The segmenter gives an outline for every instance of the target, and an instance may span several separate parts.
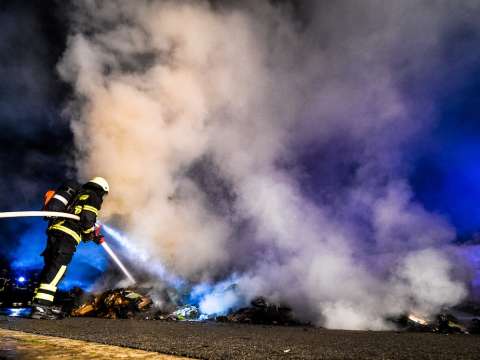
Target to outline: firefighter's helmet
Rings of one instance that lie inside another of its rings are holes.
[[[95,177],[88,182],[100,186],[107,194],[109,191],[109,185],[106,179],[105,179],[101,177]]]

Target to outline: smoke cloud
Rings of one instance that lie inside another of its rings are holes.
[[[204,308],[218,309],[262,295],[273,301],[290,304],[298,317],[332,328],[385,329],[385,317],[409,311],[431,314],[464,298],[467,289],[455,275],[447,245],[455,236],[455,231],[443,217],[429,212],[414,200],[408,181],[409,163],[416,147],[434,126],[433,89],[438,85],[437,68],[450,68],[442,54],[449,34],[460,26],[476,32],[475,16],[480,10],[478,2],[452,3],[423,1],[384,2],[374,1],[307,2],[295,9],[291,3],[244,2],[240,4],[202,1],[78,1],[71,14],[74,23],[66,51],[58,67],[60,75],[73,86],[76,96],[67,109],[75,139],[78,171],[82,178],[99,175],[108,178],[112,190],[101,213],[121,226],[148,257],[144,267],[154,269],[156,263],[193,284],[204,282],[213,284],[235,278],[236,288],[208,294],[201,303]]]

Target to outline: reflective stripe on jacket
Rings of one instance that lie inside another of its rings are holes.
[[[102,202],[102,197],[92,190],[88,189],[82,189],[77,195],[71,208],[71,212],[80,217],[80,221],[65,219],[59,219],[53,222],[53,224],[47,229],[50,231],[60,231],[71,236],[78,244],[82,239],[86,241],[91,239],[93,236],[96,221]]]

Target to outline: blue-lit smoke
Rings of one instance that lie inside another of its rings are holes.
[[[187,289],[187,295],[182,302],[197,306],[204,317],[223,315],[238,307],[243,299],[239,295],[236,290],[237,277],[235,274],[226,280],[213,284],[205,282],[200,283],[190,288],[186,281],[168,272],[166,268],[160,263],[149,256],[148,253],[137,246],[125,235],[120,231],[108,225],[102,224],[102,228],[105,234],[123,248],[125,253],[130,260],[134,261],[137,265],[148,264],[144,269],[148,271],[153,276],[165,282],[179,292],[183,292]]]
[[[427,141],[426,150],[415,165],[414,173],[411,179],[411,183],[418,198],[427,208],[445,215],[455,226],[460,234],[468,237],[473,233],[480,231],[480,169],[479,164],[480,152],[480,59],[478,51],[474,61],[468,66],[462,66],[462,71],[456,72],[452,82],[452,72],[443,72],[448,77],[442,90],[442,94],[436,99],[435,106],[438,124],[431,138]],[[470,38],[471,42],[480,43],[480,38]]]
[[[428,173],[424,170],[415,183],[418,195],[425,204],[433,210],[443,213],[452,221],[460,233],[471,233],[480,230],[480,169],[478,165],[478,160],[480,156],[480,143],[463,138],[461,139],[450,139],[443,144],[440,152],[436,156],[423,160],[422,167],[429,169]]]
[[[146,266],[149,272],[157,276],[168,283],[171,286],[178,288],[183,285],[183,280],[176,276],[168,272],[164,266],[156,261],[153,261],[146,251],[137,246],[125,235],[118,230],[106,224],[101,224],[105,235],[112,239],[125,250],[124,253],[129,259],[135,262],[137,266]]]
[[[46,223],[41,219],[33,219],[11,220],[8,221],[21,221],[28,230],[21,235],[18,247],[13,250],[10,254],[11,266],[13,271],[18,274],[30,273],[36,271],[40,271],[43,266],[43,259],[40,255],[46,246]],[[75,286],[88,290],[105,270],[108,264],[108,258],[103,249],[92,243],[81,243],[78,247],[73,259],[69,266],[65,277],[60,285],[60,289],[67,290]]]
[[[476,300],[480,300],[480,245],[473,245],[460,247],[457,250],[461,258],[470,266],[471,272],[470,290],[472,298]]]
[[[220,315],[225,315],[230,311],[238,307],[243,300],[239,295],[236,289],[237,276],[235,275],[224,281],[214,284],[202,283],[195,286],[190,293],[189,303],[196,305],[198,305],[199,309],[202,314],[219,316]]]
[[[16,271],[40,269],[43,265],[43,259],[40,255],[45,247],[46,245],[46,233],[45,235],[46,223],[42,220],[33,218],[31,219],[23,219],[19,220],[17,219],[3,220],[5,221],[9,221],[13,223],[17,222],[21,222],[28,230],[21,235],[18,247],[14,251],[9,254],[11,258],[11,268]]]

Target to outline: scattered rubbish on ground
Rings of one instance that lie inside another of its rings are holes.
[[[467,328],[459,322],[459,320],[452,315],[448,313],[442,313],[436,316],[436,320],[439,333],[449,334],[451,333],[455,333],[468,334],[469,332]]]
[[[221,322],[248,323],[255,324],[286,325],[295,325],[299,323],[293,319],[292,313],[290,308],[270,303],[264,298],[260,297],[253,300],[250,307],[242,308],[225,316],[212,317],[201,313],[198,307],[191,305],[181,305],[177,306],[171,311],[167,312],[155,307],[151,298],[148,294],[148,290],[121,288],[119,289],[109,290],[101,294],[85,296],[86,301],[74,307],[70,312],[71,316],[76,317],[97,317],[113,319],[135,318],[149,320],[184,321],[215,320]]]
[[[415,332],[430,332],[446,334],[464,334],[477,333],[480,322],[478,319],[471,319],[466,322],[458,320],[455,316],[448,312],[442,312],[430,319],[414,314],[405,315],[392,321],[398,326],[400,330]]]
[[[224,322],[247,323],[255,324],[286,325],[299,325],[298,321],[294,320],[291,309],[285,306],[281,306],[270,303],[263,297],[259,297],[251,301],[251,306],[249,307],[242,308],[226,316],[217,317],[217,321]]]
[[[229,314],[215,317],[202,314],[198,306],[187,304],[179,305],[171,304],[163,309],[157,308],[149,293],[149,289],[141,289],[121,288],[106,291],[100,294],[92,295],[83,295],[79,290],[69,295],[76,299],[74,308],[69,313],[74,317],[98,317],[112,319],[120,319],[131,318],[149,320],[178,321],[201,321],[205,320],[222,322],[270,325],[306,325],[295,320],[292,311],[289,307],[271,303],[265,297],[259,297],[252,300],[249,307],[244,307],[237,310],[232,310]],[[480,334],[480,319],[474,316],[466,317],[459,312],[455,313],[452,309],[452,312],[444,311],[431,318],[412,313],[399,317],[390,319],[400,331],[423,332],[429,332],[445,334]],[[80,304],[78,298],[87,299]],[[290,348],[284,351],[289,352]]]
[[[109,290],[99,295],[91,295],[87,301],[72,310],[71,315],[75,317],[90,316],[114,319],[121,318],[132,318],[140,312],[148,310],[152,303],[151,298],[146,295],[141,294],[133,290],[127,289],[117,289],[113,290]]]
[[[200,317],[200,313],[199,309],[195,306],[190,305],[186,305],[179,308],[171,314],[174,316],[179,320],[196,320]]]
[[[472,334],[480,334],[480,320],[479,318],[475,318],[470,321],[470,325],[468,328],[469,333]]]

